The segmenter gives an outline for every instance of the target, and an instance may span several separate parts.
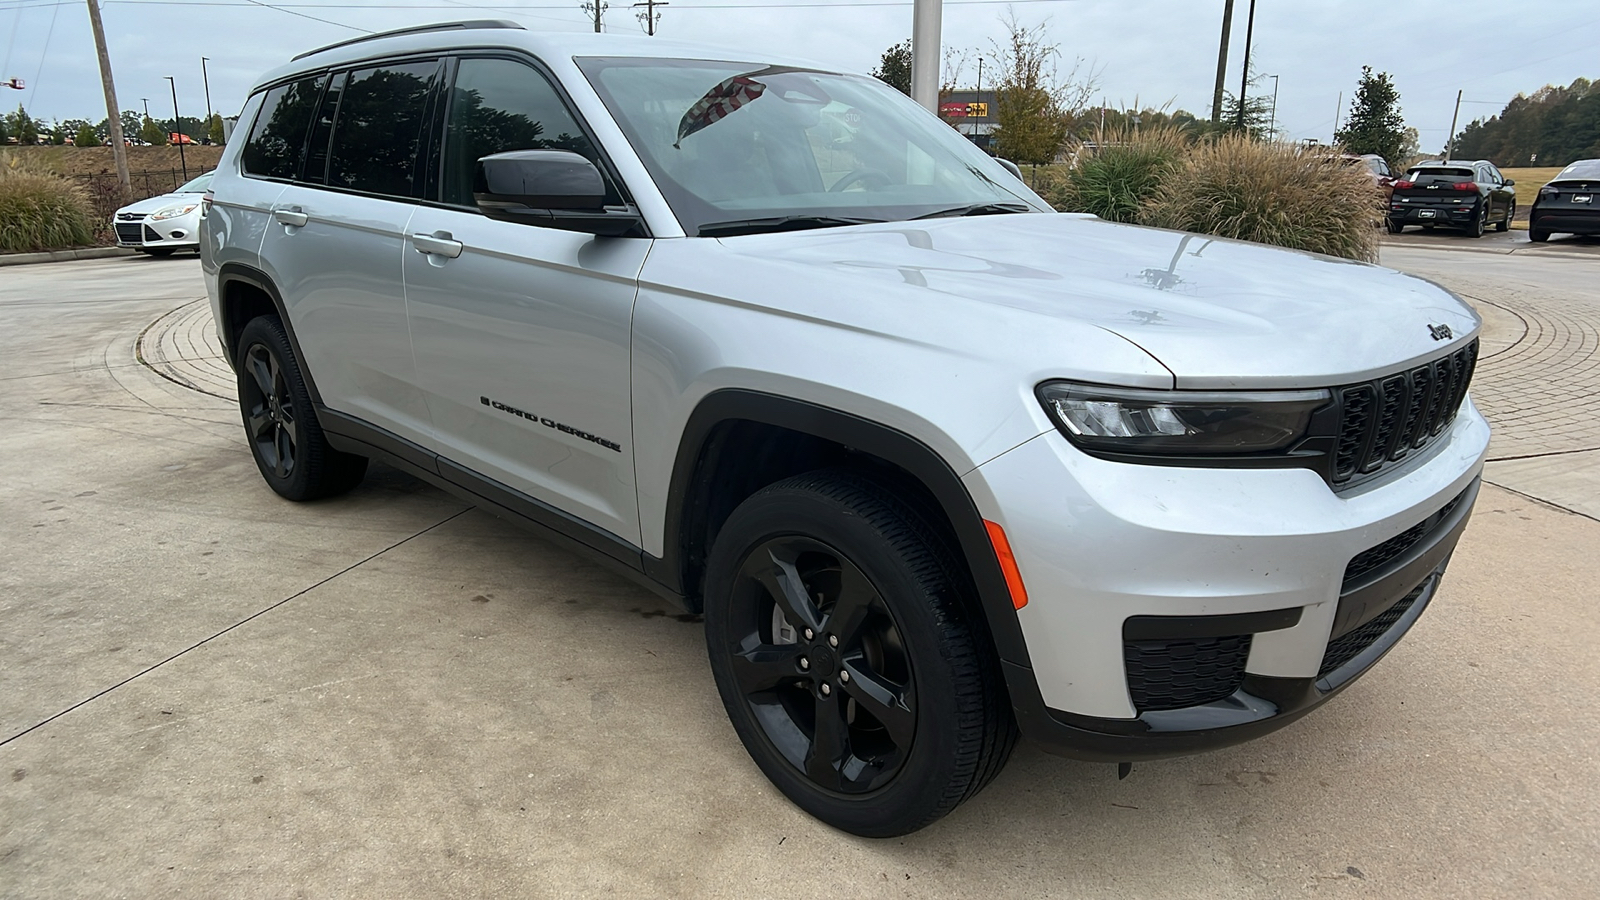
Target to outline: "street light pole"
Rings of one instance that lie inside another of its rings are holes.
[[[926,109],[937,114],[940,71],[942,0],[914,0],[912,47],[912,98]]]
[[[1278,94],[1279,81],[1280,75],[1273,74],[1268,76],[1274,80],[1274,89],[1271,110],[1271,125],[1270,130],[1271,140],[1276,141],[1277,137],[1276,118],[1276,106]]]
[[[1246,97],[1249,80],[1249,64],[1253,34],[1253,23],[1256,6],[1256,0],[1251,0],[1248,14],[1246,42],[1244,51],[1243,70],[1241,77],[1241,89],[1238,99],[1239,107],[1237,127],[1241,130],[1245,129],[1246,119]]]
[[[1225,73],[1234,4],[1234,0],[1226,0],[1221,33],[1217,71],[1213,99],[1211,121],[1218,124],[1222,113]]]
[[[183,142],[184,134],[181,129],[181,115],[179,111],[175,88],[175,81],[173,77],[166,76],[172,91],[172,98],[174,106],[174,126],[176,130],[176,138],[180,153],[180,163],[182,168],[184,181],[188,180]]]

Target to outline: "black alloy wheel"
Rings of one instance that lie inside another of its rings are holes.
[[[1403,224],[1391,218],[1386,218],[1385,221],[1386,230],[1391,234],[1398,234],[1403,232],[1404,228]]]
[[[784,480],[757,492],[735,509],[716,536],[707,566],[705,608],[708,650],[718,689],[737,733],[759,768],[790,800],[826,823],[861,836],[883,837],[904,834],[928,825],[977,792],[999,772],[1015,743],[1016,730],[994,652],[951,554],[923,514],[868,477],[842,470],[824,470]]]
[[[902,636],[881,596],[858,567],[838,550],[809,537],[793,535],[771,539],[750,551],[736,577],[728,613],[736,645],[729,662],[741,696],[778,753],[819,787],[848,794],[864,794],[889,782],[898,773],[915,738],[916,698],[911,662]]]
[[[1496,224],[1496,231],[1500,233],[1507,232],[1514,217],[1516,210],[1516,204],[1514,202],[1509,205],[1505,216],[1501,221]]]
[[[368,461],[365,457],[343,453],[330,446],[317,420],[308,389],[282,326],[275,317],[263,316],[250,321],[241,333],[236,356],[240,410],[252,454],[264,479],[273,490],[289,500],[310,500],[346,492],[363,480]]]
[[[1481,238],[1486,231],[1488,215],[1487,201],[1478,207],[1479,208],[1467,230],[1467,234],[1473,238]]]
[[[1540,243],[1548,242],[1551,236],[1550,231],[1530,227],[1529,232],[1529,237],[1530,241]]]

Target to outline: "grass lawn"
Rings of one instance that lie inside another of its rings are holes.
[[[1525,226],[1528,212],[1531,208],[1540,188],[1555,177],[1563,167],[1535,167],[1533,168],[1501,168],[1502,175],[1516,182],[1515,189],[1517,196],[1517,220]]]

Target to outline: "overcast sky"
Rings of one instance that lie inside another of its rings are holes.
[[[1592,0],[1453,0],[1449,3],[1359,0],[1258,0],[1252,60],[1258,72],[1279,74],[1278,121],[1286,137],[1329,139],[1341,90],[1347,107],[1364,63],[1394,76],[1407,122],[1420,130],[1425,151],[1443,148],[1457,89],[1465,89],[1461,123],[1495,114],[1514,94],[1583,77],[1600,80],[1600,4]],[[176,77],[179,105],[186,116],[204,111],[200,57],[209,57],[211,106],[228,116],[238,111],[254,78],[303,50],[360,34],[408,25],[465,18],[509,18],[532,30],[577,31],[593,28],[576,0],[525,0],[498,7],[441,0],[106,0],[102,8],[121,106],[171,116],[172,99],[164,75]],[[1046,23],[1051,40],[1060,45],[1064,70],[1080,57],[1099,74],[1100,92],[1112,107],[1169,105],[1204,115],[1209,111],[1224,0],[945,0],[943,26],[945,45],[988,54],[1008,7],[1026,24]],[[848,71],[869,72],[885,48],[911,34],[911,0],[675,0],[662,11],[659,35],[737,48],[736,55],[753,59],[765,51],[808,57]],[[35,117],[100,119],[105,116],[84,0],[0,0],[0,79],[24,78],[26,91],[0,89],[0,106],[10,110],[20,100]],[[1228,83],[1237,92],[1249,0],[1237,0]],[[619,4],[605,13],[607,31],[640,34],[633,10]],[[967,68],[962,86],[971,86],[976,65]],[[1271,94],[1270,77],[1255,89]]]

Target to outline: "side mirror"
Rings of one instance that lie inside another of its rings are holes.
[[[1507,187],[1511,187],[1515,185],[1515,181],[1511,179],[1507,179],[1503,182],[1503,186]]]
[[[996,161],[1009,172],[1019,180],[1023,180],[1023,176],[1019,166],[1015,163],[1007,159],[995,157]]]
[[[577,153],[561,150],[517,150],[492,155],[479,159],[472,192],[479,211],[492,219],[607,236],[619,236],[643,233],[643,218],[632,207],[607,207],[605,183],[596,165]]]

